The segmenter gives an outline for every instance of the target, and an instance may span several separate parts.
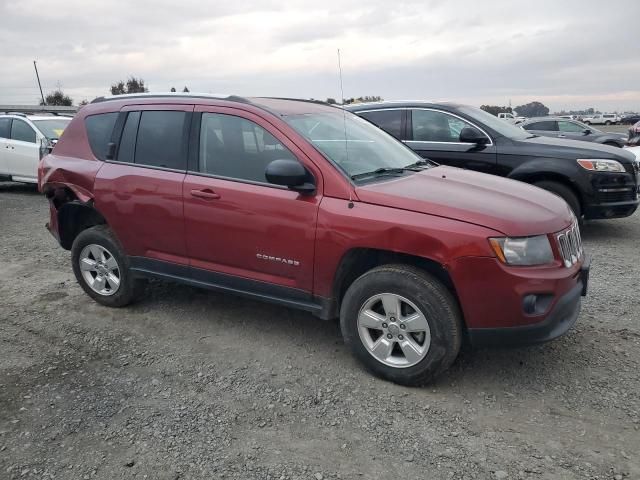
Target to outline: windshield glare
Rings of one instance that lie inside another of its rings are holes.
[[[39,130],[44,134],[47,139],[51,140],[55,140],[59,139],[62,134],[64,130],[68,125],[70,121],[70,119],[55,118],[57,119],[36,120],[32,120]]]
[[[347,173],[350,177],[357,175],[374,171],[381,168],[402,168],[424,160],[403,144],[387,133],[363,119],[351,113],[336,109],[336,112],[317,113],[285,116],[284,120],[299,133],[313,144],[318,150]]]
[[[462,106],[458,109],[463,113],[482,124],[483,124],[505,137],[516,140],[528,138],[532,136],[531,134],[514,125],[487,112],[478,108],[467,106]]]

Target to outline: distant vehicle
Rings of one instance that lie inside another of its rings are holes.
[[[640,121],[637,122],[628,129],[628,144],[631,146],[635,146],[640,145]]]
[[[588,219],[625,217],[633,214],[638,207],[637,186],[637,166],[633,154],[610,146],[559,138],[550,138],[532,134],[480,109],[460,104],[415,102],[389,102],[349,105],[345,109],[360,115],[393,135],[423,157],[442,164],[498,175],[530,183],[554,193],[562,198],[571,206],[576,216]]]
[[[556,118],[559,118],[571,120],[578,120],[578,116],[576,115],[558,115],[560,116],[556,116]]]
[[[626,143],[627,139],[625,134],[603,132],[593,127],[574,120],[568,120],[563,117],[538,117],[536,118],[531,118],[519,125],[522,128],[537,135],[560,138],[593,142],[616,147],[623,147]]]
[[[622,115],[620,119],[620,123],[624,125],[632,125],[640,121],[640,114],[624,114],[626,115]]]
[[[518,123],[525,120],[527,118],[526,117],[514,115],[514,114],[506,112],[502,112],[498,114],[498,118],[511,121],[513,123]]]
[[[5,177],[12,181],[28,183],[37,183],[37,171],[39,160],[50,151],[72,118],[50,115],[27,115],[19,113],[9,113],[0,115],[0,177]]]
[[[595,124],[606,125],[610,125],[619,123],[620,119],[616,114],[610,114],[606,113],[604,114],[599,114],[588,116],[583,117],[583,122],[588,125]]]

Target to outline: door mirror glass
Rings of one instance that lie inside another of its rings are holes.
[[[479,145],[487,144],[489,139],[482,132],[475,128],[471,127],[464,127],[460,132],[459,141],[465,143],[471,143]]]
[[[584,135],[588,135],[592,133],[592,130],[587,128],[588,129],[584,129],[583,131]]]
[[[311,183],[307,182],[308,176],[307,172],[303,166],[297,160],[283,159],[277,159],[268,164],[265,171],[265,176],[268,182],[277,185],[285,186],[293,190],[308,193],[315,191],[315,186]]]

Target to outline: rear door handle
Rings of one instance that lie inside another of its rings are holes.
[[[200,198],[207,200],[212,200],[221,198],[220,197],[220,195],[216,193],[212,190],[207,188],[208,189],[197,190],[195,189],[191,190],[191,195],[195,197]]]

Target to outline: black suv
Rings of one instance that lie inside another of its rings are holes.
[[[530,183],[559,195],[568,203],[579,218],[592,219],[625,217],[634,213],[638,206],[638,164],[633,154],[614,147],[569,140],[543,137],[528,132],[475,107],[451,103],[401,102],[381,102],[366,104],[348,105],[346,109],[370,121],[402,141],[423,157],[439,163],[502,176]]]

